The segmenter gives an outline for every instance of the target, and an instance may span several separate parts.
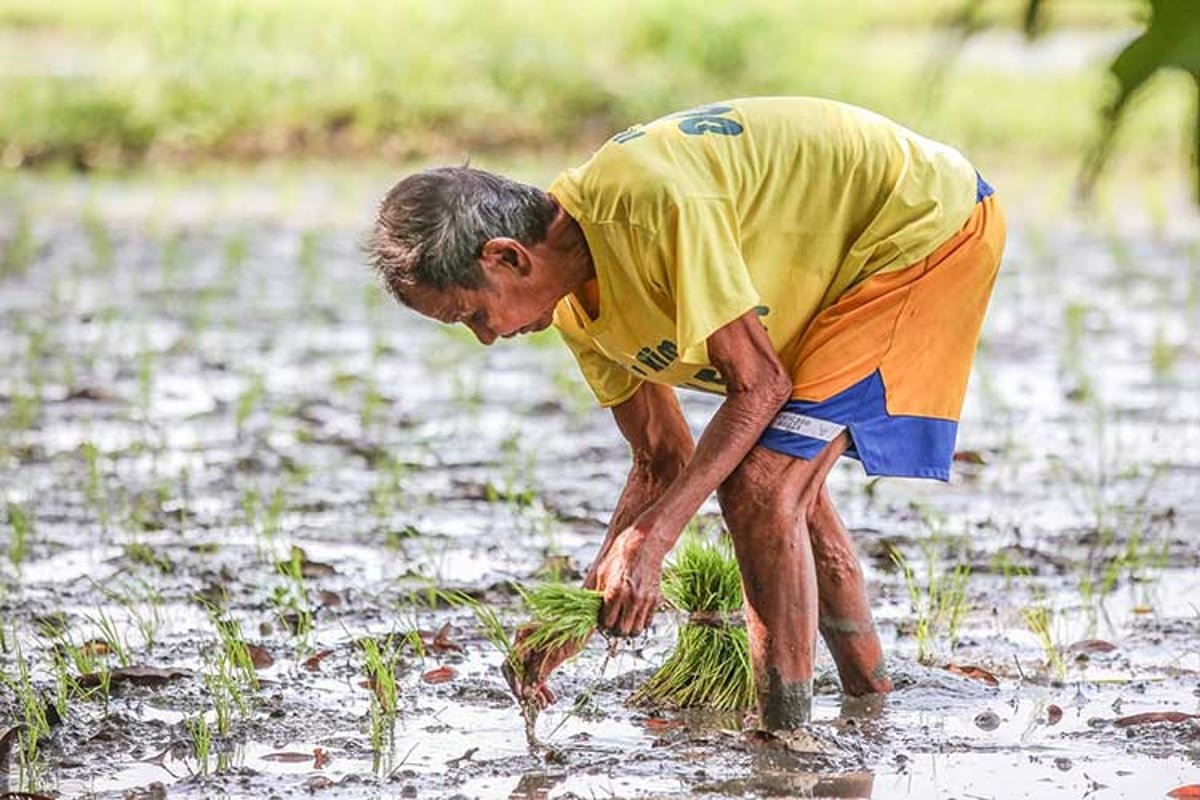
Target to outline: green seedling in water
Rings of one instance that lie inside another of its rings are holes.
[[[687,533],[663,575],[662,592],[673,607],[690,615],[678,629],[675,648],[663,665],[634,693],[633,702],[681,708],[704,707],[720,710],[736,710],[751,707],[755,701],[755,687],[747,633],[741,621],[743,598],[739,569],[727,536],[712,542],[693,529]]]
[[[207,775],[209,768],[209,757],[212,745],[212,732],[205,714],[201,713],[193,719],[187,721],[186,725],[191,741],[193,755],[197,762],[198,770],[201,775]]]
[[[364,665],[371,691],[370,712],[371,724],[370,737],[373,751],[377,754],[382,753],[385,745],[394,745],[394,727],[398,706],[398,686],[396,670],[400,655],[399,647],[396,643],[398,637],[387,637],[384,645],[372,638],[365,639],[362,644]]]
[[[49,735],[50,728],[46,713],[46,703],[34,685],[31,671],[17,636],[13,634],[16,674],[15,678],[0,671],[0,682],[8,686],[17,700],[19,717],[24,726],[20,734],[19,767],[22,786],[36,786],[36,776],[40,774],[39,761],[39,746],[41,739]]]
[[[31,219],[27,213],[20,211],[13,216],[14,227],[10,236],[5,242],[0,257],[0,278],[24,277],[36,254],[36,243]]]
[[[300,549],[293,547],[289,560],[277,563],[278,573],[286,579],[286,584],[275,586],[269,600],[275,607],[279,618],[283,620],[297,640],[297,654],[303,652],[307,646],[307,640],[313,629],[313,614],[303,576],[303,554]]]
[[[8,502],[6,508],[9,525],[12,531],[12,537],[8,549],[8,557],[13,566],[19,571],[27,555],[29,541],[33,530],[31,516],[25,508],[14,502]]]
[[[1053,614],[1049,607],[1040,603],[1035,605],[1027,606],[1021,610],[1022,617],[1027,627],[1034,635],[1042,649],[1048,665],[1052,670],[1057,681],[1061,683],[1066,677],[1066,665],[1062,653],[1062,649],[1057,645],[1052,628]]]
[[[915,635],[918,647],[917,661],[928,665],[933,659],[936,640],[944,633],[952,651],[957,644],[958,629],[967,610],[966,588],[970,575],[970,566],[959,564],[946,574],[938,564],[932,546],[927,553],[925,583],[920,582],[905,556],[896,549],[891,550],[892,562],[902,571],[915,617]]]
[[[102,609],[98,609],[96,615],[85,615],[85,618],[95,626],[99,634],[99,638],[103,639],[111,653],[116,656],[119,664],[124,667],[131,665],[131,656],[126,642],[114,620]]]
[[[235,427],[239,438],[243,435],[246,422],[264,400],[266,394],[264,377],[261,373],[257,373],[250,377],[249,383],[237,399],[235,406]]]

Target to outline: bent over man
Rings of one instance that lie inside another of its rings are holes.
[[[405,178],[383,199],[369,245],[369,257],[390,292],[404,305],[447,324],[466,324],[482,343],[556,326],[601,405],[609,407],[632,452],[633,466],[585,585],[603,591],[602,629],[625,637],[644,631],[655,609],[663,560],[704,500],[716,490],[741,569],[761,724],[787,730],[809,721],[815,646],[819,630],[835,660],[845,694],[861,695],[891,690],[856,553],[824,483],[830,468],[842,454],[858,459],[868,474],[947,479],[970,365],[1003,249],[1004,223],[990,187],[961,154],[863,109],[814,98],[754,98],[727,101],[664,117],[613,136],[583,165],[564,173],[545,191],[472,168],[435,168]],[[695,444],[671,387],[718,393],[725,399]],[[569,653],[530,653],[519,690],[542,703],[552,700],[544,679]]]

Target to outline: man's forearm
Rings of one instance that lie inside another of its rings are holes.
[[[713,417],[698,442],[693,456],[668,488],[642,512],[649,520],[655,536],[645,543],[664,556],[674,545],[687,522],[699,509],[705,499],[715,491],[753,448],[770,421],[786,401],[791,387],[785,386],[779,391],[731,394]]]
[[[684,469],[690,454],[682,452],[671,457],[660,458],[656,462],[636,457],[614,511],[604,540],[585,579],[584,585],[589,588],[594,585],[596,567],[603,559],[616,537],[664,495],[669,487]]]

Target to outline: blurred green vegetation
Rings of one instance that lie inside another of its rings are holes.
[[[83,168],[171,158],[312,154],[408,157],[593,145],[634,121],[720,97],[759,94],[806,94],[828,96],[867,106],[971,151],[1051,162],[1078,158],[1098,136],[1100,110],[1113,91],[1103,67],[1140,29],[1141,0],[1059,0],[1046,10],[1052,32],[1030,51],[1021,39],[1025,0],[991,0],[979,11],[993,30],[986,45],[961,52],[951,23],[963,0],[830,0],[703,3],[681,0],[580,0],[570,5],[546,0],[359,0],[345,4],[328,0],[71,0],[0,0],[0,158],[7,167],[63,161]],[[1120,134],[1120,148],[1148,162],[1179,165],[1191,102],[1190,81],[1166,74],[1154,79]]]

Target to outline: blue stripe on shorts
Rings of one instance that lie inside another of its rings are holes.
[[[880,373],[877,369],[871,375],[828,399],[817,402],[794,400],[788,402],[757,442],[760,446],[798,458],[812,461],[843,428],[848,428],[852,442],[845,454],[860,460],[867,475],[932,478],[949,481],[958,425],[952,420],[914,416],[891,416],[886,410],[886,390]]]

